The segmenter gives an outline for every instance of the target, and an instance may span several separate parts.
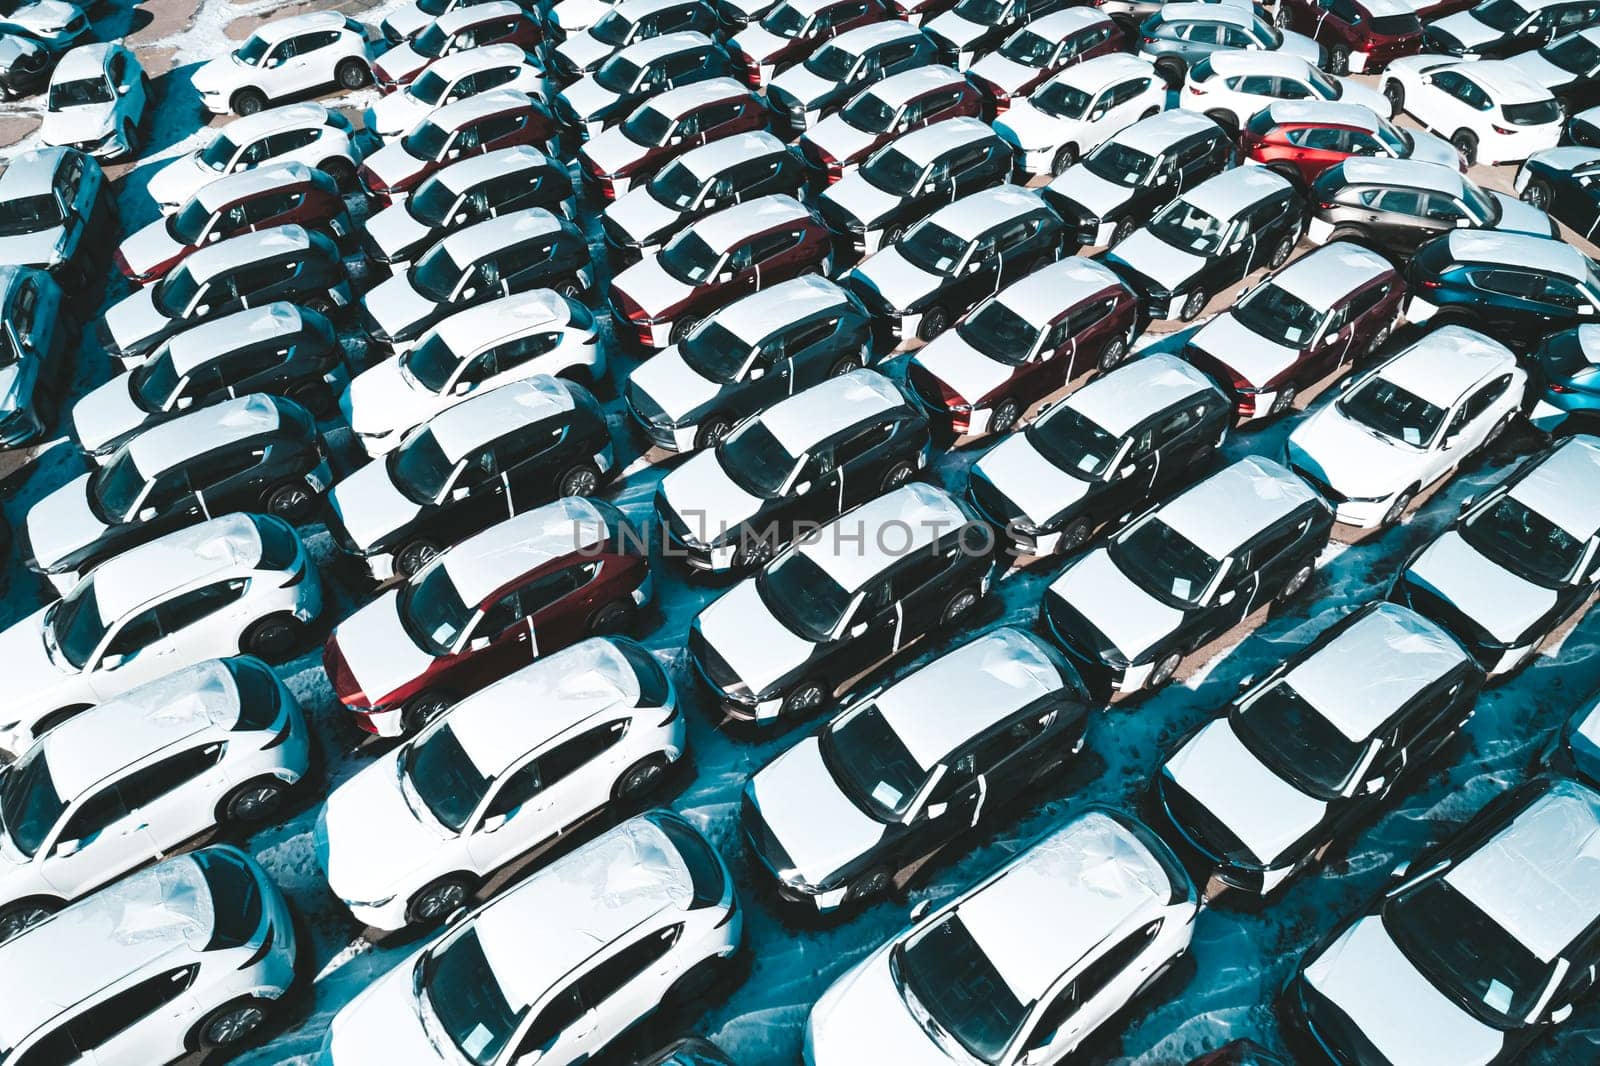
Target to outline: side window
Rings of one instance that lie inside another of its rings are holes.
[[[15,1061],[15,1066],[64,1066],[64,1064],[79,1062],[84,1049],[79,1048],[72,1038],[67,1026],[62,1026],[37,1041]]]
[[[1578,308],[1588,306],[1588,302],[1575,286],[1565,280],[1546,276],[1543,280],[1543,296],[1545,300],[1563,307]]]
[[[266,139],[269,146],[268,154],[275,157],[311,144],[321,136],[321,127],[313,127],[285,131],[271,136]]]
[[[224,743],[214,742],[170,757],[127,775],[118,785],[126,810],[133,812],[179,788],[217,765],[224,753]]]
[[[1392,282],[1387,281],[1379,284],[1372,285],[1355,295],[1349,303],[1349,314],[1352,318],[1361,316],[1370,311],[1388,296],[1392,288]]]
[[[1420,215],[1422,194],[1414,190],[1390,189],[1378,193],[1374,204],[1379,210],[1413,216]]]
[[[1474,393],[1463,405],[1467,420],[1475,419],[1490,407],[1505,392],[1512,380],[1510,375],[1504,375],[1495,379]]]
[[[756,238],[752,243],[752,255],[756,263],[763,262],[798,244],[804,232],[796,229],[789,229],[766,234]]]
[[[1469,276],[1475,286],[1484,290],[1520,298],[1531,298],[1540,288],[1541,276],[1508,269],[1490,269],[1474,270]]]
[[[506,137],[521,128],[527,121],[527,115],[519,111],[490,117],[478,125],[478,133],[483,141],[491,141]]]
[[[742,99],[712,104],[702,109],[699,114],[702,129],[711,129],[735,120],[742,113],[744,104]]]
[[[562,743],[538,757],[537,761],[542,787],[548,788],[601,755],[619,741],[627,733],[628,723],[627,719],[619,719],[591,729]]]
[[[117,788],[112,785],[85,801],[71,817],[58,838],[58,842],[79,841],[88,840],[114,822],[127,814],[128,810]]]
[[[1085,967],[1073,983],[1078,1004],[1086,1003],[1105,988],[1135,960],[1155,938],[1163,923],[1159,919],[1148,924],[1105,952],[1099,959]]]
[[[188,491],[188,478],[183,468],[174,468],[158,475],[154,478],[148,490],[138,504],[138,512],[143,513],[146,509],[153,508],[158,512],[166,511],[176,505]]]
[[[838,444],[834,450],[836,461],[841,464],[853,461],[889,438],[894,426],[894,422],[883,422],[860,431]]]
[[[500,815],[509,815],[536,795],[542,787],[539,771],[539,761],[535,759],[526,764],[506,779],[485,811],[485,818]]]
[[[893,577],[893,593],[896,600],[908,596],[946,573],[958,549],[952,546],[941,550],[923,549],[915,553],[910,560],[899,567]]]
[[[1452,222],[1464,216],[1463,207],[1454,198],[1442,193],[1424,194],[1422,201],[1422,216],[1432,220]]]
[[[1454,96],[1460,96],[1465,79],[1458,72],[1446,70],[1435,73],[1431,77],[1431,83],[1440,90]]]
[[[1158,437],[1163,442],[1173,440],[1188,431],[1196,422],[1204,411],[1203,406],[1189,406],[1163,417],[1157,429]]]
[[[260,374],[266,373],[279,367],[291,357],[292,349],[258,345],[254,347],[243,349],[224,358],[218,365],[216,387],[222,386],[224,374],[228,381],[241,382]]]
[[[520,588],[522,611],[525,616],[531,616],[549,607],[565,596],[588,583],[598,569],[598,562],[588,561],[545,574]]]
[[[1115,305],[1115,299],[1110,296],[1074,310],[1068,317],[1066,323],[1067,332],[1075,336],[1099,322],[1109,314]]]
[[[677,925],[656,932],[620,950],[610,958],[600,963],[578,981],[581,999],[586,1007],[594,1007],[625,987],[649,967],[666,956],[682,932],[682,925]]]
[[[525,616],[522,611],[519,593],[514,590],[503,595],[488,607],[473,632],[473,639],[486,638],[493,640],[499,637],[509,630],[521,624]]]
[[[115,994],[102,1003],[78,1015],[70,1024],[75,1043],[80,1049],[87,1050],[98,1047],[174,1000],[190,986],[198,968],[196,964],[156,975]]]
[[[1221,27],[1210,23],[1191,23],[1180,31],[1182,38],[1187,41],[1200,44],[1215,44],[1222,43]],[[1236,34],[1240,39],[1239,48],[1245,43],[1243,34]]]
[[[835,316],[802,324],[791,331],[783,338],[782,350],[786,356],[792,357],[831,337],[837,328],[839,319]]]
[[[108,644],[105,651],[105,656],[118,655],[126,656],[138,652],[160,638],[162,633],[156,614],[156,608],[149,608],[127,620]]]
[[[234,447],[215,450],[185,464],[185,470],[189,487],[196,491],[204,491],[222,482],[257,466],[264,457],[264,450],[259,448]]]
[[[303,201],[305,195],[300,192],[280,192],[257,197],[243,203],[245,219],[249,224],[255,224],[298,208]]]
[[[1303,519],[1299,522],[1281,528],[1270,533],[1249,550],[1242,571],[1258,569],[1268,564],[1299,540],[1300,536],[1309,525],[1309,519]]]
[[[521,337],[497,346],[491,350],[497,365],[497,372],[505,372],[520,366],[537,357],[554,350],[561,341],[563,334],[556,332],[548,332]]]
[[[163,604],[156,609],[163,635],[170,634],[198,622],[241,598],[248,587],[248,579],[241,578],[228,581],[215,583],[186,593]]]
[[[516,1061],[536,1051],[544,1051],[553,1047],[562,1033],[582,1016],[584,1010],[576,985],[561,992],[545,1006],[526,1032],[517,1050]]]

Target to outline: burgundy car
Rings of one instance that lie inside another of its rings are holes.
[[[459,7],[433,20],[409,40],[399,44],[383,54],[371,67],[374,81],[382,92],[387,93],[409,84],[437,59],[457,52],[492,44],[513,43],[530,53],[543,38],[541,26],[518,4],[510,0],[491,0],[491,2]]]
[[[641,105],[622,123],[595,136],[578,151],[581,178],[606,200],[616,199],[640,179],[647,179],[672,159],[697,146],[735,134],[767,128],[768,113],[762,99],[731,78],[724,77],[674,88]]]
[[[643,540],[610,504],[584,497],[567,497],[508,519],[446,550],[410,578],[341,622],[325,644],[324,665],[338,698],[366,731],[392,736],[413,732],[459,699],[544,655],[590,636],[624,631],[649,597],[649,565]]]
[[[122,240],[114,259],[122,274],[140,285],[160,279],[199,247],[243,233],[294,223],[343,239],[352,232],[352,224],[333,177],[299,162],[284,162],[238,172],[221,178],[202,188],[174,213],[151,222]]]
[[[431,174],[454,162],[499,149],[520,145],[546,147],[558,131],[555,121],[545,102],[514,90],[497,90],[461,99],[433,111],[407,134],[368,157],[357,172],[360,186],[382,208],[405,196]]]
[[[1027,410],[1089,368],[1107,372],[1126,359],[1139,321],[1137,295],[1108,267],[1097,261],[1072,256],[1049,264],[1002,289],[911,357],[906,376],[932,425],[954,439],[1010,431]]]
[[[798,144],[805,161],[825,173],[828,184],[840,180],[844,172],[896,137],[934,122],[962,116],[980,117],[983,110],[983,94],[960,72],[948,66],[925,66],[899,73],[865,87],[839,110],[805,133]]]
[[[1335,74],[1374,73],[1382,70],[1394,59],[1420,53],[1423,49],[1423,27],[1416,11],[1406,0],[1280,0],[1276,20],[1281,28],[1297,31],[1313,38],[1321,44],[1327,57],[1326,69]]]
[[[657,350],[676,342],[705,314],[745,294],[811,271],[827,272],[831,265],[832,233],[816,214],[790,196],[777,193],[738,204],[701,218],[670,240],[657,255],[647,258],[618,274],[611,285],[611,302],[619,337]]]
[[[919,28],[926,26],[933,17],[952,8],[957,0],[886,0],[891,15]]]
[[[993,114],[1005,112],[1013,98],[1025,97],[1062,69],[1088,59],[1126,50],[1126,36],[1111,17],[1094,7],[1075,7],[1044,16],[1018,29],[996,51],[980,58],[970,69],[969,75],[975,84],[987,94]]]
[[[883,0],[782,0],[758,22],[741,30],[730,40],[730,50],[743,65],[745,79],[751,88],[759,89],[777,72],[803,60],[822,42],[845,31],[890,17]]]
[[[1403,130],[1363,105],[1333,101],[1277,101],[1255,114],[1240,133],[1241,155],[1308,186],[1328,169],[1352,157],[1417,159],[1467,171],[1465,160],[1452,145],[1431,133],[1417,130]]]

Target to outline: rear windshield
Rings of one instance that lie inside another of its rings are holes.
[[[654,820],[679,853],[691,877],[694,907],[699,908],[719,902],[725,893],[726,881],[722,867],[714,851],[699,833],[676,817],[661,817]]]
[[[212,896],[213,922],[212,936],[205,949],[210,951],[242,946],[250,942],[261,924],[264,908],[259,883],[252,869],[230,852],[222,850],[208,850],[195,853],[193,859],[200,868]]]
[[[1557,122],[1561,120],[1561,109],[1559,103],[1553,98],[1545,100],[1518,104],[1508,104],[1503,106],[1502,111],[1506,120],[1514,125],[1531,126]]]

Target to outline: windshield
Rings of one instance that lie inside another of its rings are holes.
[[[411,42],[412,49],[419,55],[429,58],[439,58],[442,54],[449,41],[449,37],[436,21],[427,25]]]
[[[1513,125],[1530,126],[1559,122],[1563,115],[1561,105],[1554,97],[1537,101],[1504,105],[1501,109],[1506,120]]]
[[[593,26],[590,32],[600,42],[615,46],[626,44],[634,23],[625,15],[614,8],[601,17]]]
[[[448,131],[430,121],[424,121],[402,138],[401,144],[407,153],[417,159],[432,161],[438,159],[444,151],[450,136]]]
[[[138,468],[128,447],[124,445],[117,450],[105,466],[91,475],[89,487],[90,502],[101,519],[109,523],[119,523],[131,518],[133,510],[146,486],[146,479]]]
[[[417,795],[436,819],[447,828],[460,832],[486,793],[490,782],[479,770],[448,723],[448,721],[407,749],[402,761],[402,772],[406,775]]]
[[[1064,405],[1025,429],[1024,436],[1052,465],[1085,480],[1102,478],[1119,451],[1121,441],[1070,406]]]
[[[238,152],[238,146],[225,135],[219,134],[200,150],[198,157],[202,163],[214,171],[221,172],[225,170]]]
[[[0,203],[0,237],[31,233],[50,226],[59,225],[64,219],[59,204],[53,195],[47,193],[16,198]]]
[[[1305,793],[1325,802],[1338,798],[1360,766],[1367,744],[1347,738],[1284,680],[1279,680],[1231,713],[1231,727],[1242,743],[1267,767]]]
[[[1544,55],[1549,61],[1568,72],[1588,76],[1600,69],[1600,47],[1581,34],[1573,33],[1559,39],[1544,51]]]
[[[997,24],[1007,12],[1010,5],[1008,0],[958,0],[953,10],[963,18],[971,22],[990,25]]]
[[[669,275],[686,284],[701,284],[710,279],[722,258],[721,254],[714,249],[695,231],[687,230],[670,240],[660,253],[658,259],[662,267]]]
[[[752,353],[752,347],[716,319],[709,319],[688,333],[679,346],[679,351],[686,364],[697,373],[714,382],[729,384],[737,382]],[[794,460],[763,430],[767,440],[751,441],[748,446],[756,451],[743,453],[744,461],[773,458],[793,464]]]
[[[406,209],[416,221],[432,228],[442,227],[447,223],[456,200],[456,195],[444,183],[436,177],[430,177],[420,184],[417,190],[406,202]]]
[[[437,656],[444,656],[450,653],[471,621],[474,611],[463,599],[444,565],[435,565],[423,571],[417,580],[404,586],[399,593],[398,612],[402,624],[417,646]]]
[[[1087,111],[1093,98],[1089,93],[1060,81],[1053,81],[1045,86],[1030,100],[1037,109],[1047,114],[1061,118],[1074,119],[1082,117]]]
[[[1042,330],[997,298],[990,298],[959,324],[957,334],[980,353],[998,361],[1015,366],[1025,362],[1033,352]]]
[[[851,596],[808,555],[794,551],[778,558],[768,569],[758,572],[756,580],[757,589],[766,605],[786,628],[816,643],[830,639],[851,602]]]
[[[649,181],[649,190],[654,199],[666,206],[681,210],[690,207],[698,197],[702,188],[702,181],[680,160],[673,160]]]
[[[636,110],[621,123],[622,134],[635,143],[647,146],[658,146],[664,142],[674,127],[672,119],[667,115],[651,107],[645,106]]]
[[[1472,15],[1479,21],[1503,33],[1514,31],[1529,17],[1529,13],[1514,0],[1489,0],[1472,8]]]
[[[1108,550],[1117,567],[1153,596],[1177,607],[1197,607],[1205,591],[1222,565],[1157,517],[1144,522],[1109,543]]]
[[[144,411],[151,412],[165,411],[179,385],[177,373],[168,352],[162,353],[136,368],[130,374],[130,392]]]
[[[1449,997],[1485,1024],[1502,1030],[1524,1025],[1543,998],[1552,976],[1550,965],[1541,962],[1522,944],[1452,886],[1444,875],[1429,879],[1385,902],[1382,912],[1383,925],[1406,957]]]
[[[1462,198],[1475,221],[1484,225],[1491,225],[1499,220],[1502,210],[1499,203],[1481,188],[1469,182],[1462,181]]]
[[[60,601],[51,615],[46,620],[46,641],[53,640],[61,655],[72,666],[82,670],[106,633],[106,625],[99,610],[93,580],[84,580],[78,584]]]
[[[418,0],[417,6],[420,11],[435,18],[446,13],[449,9],[450,0]]]
[[[1446,415],[1446,411],[1380,377],[1372,379],[1339,401],[1338,409],[1346,417],[1376,433],[1418,448],[1426,446],[1433,438]]]
[[[153,302],[169,319],[181,316],[191,304],[199,291],[199,284],[197,280],[186,266],[180,266],[156,284],[153,294]]]
[[[65,809],[54,783],[42,747],[34,746],[13,765],[0,784],[0,820],[19,851],[30,857],[34,856]]]
[[[968,248],[968,243],[950,232],[930,218],[919,223],[902,240],[897,246],[903,258],[927,271],[946,276],[953,274],[965,258]]]
[[[1186,201],[1178,200],[1160,212],[1149,225],[1149,231],[1163,242],[1200,255],[1213,255],[1220,247],[1227,228],[1223,221]]]
[[[461,361],[438,332],[431,332],[417,346],[400,356],[401,365],[416,382],[431,392],[440,393],[446,388],[452,375]]]
[[[1237,303],[1234,314],[1237,322],[1258,335],[1285,346],[1303,348],[1309,345],[1323,317],[1323,313],[1276,284],[1268,282],[1259,286]]]
[[[1105,180],[1127,187],[1135,186],[1147,179],[1155,163],[1155,158],[1145,153],[1115,141],[1108,141],[1084,158],[1083,164],[1091,173]]]
[[[899,195],[908,195],[915,191],[920,182],[923,168],[909,159],[892,145],[877,152],[863,164],[860,174],[873,186],[883,191]]]
[[[253,35],[241,44],[234,54],[240,61],[253,66],[258,65],[266,54],[269,47],[268,43],[258,35]]]
[[[410,271],[410,279],[413,287],[419,292],[437,302],[447,301],[462,276],[462,269],[451,257],[442,241],[426,253]]]
[[[876,705],[872,704],[823,731],[819,739],[820,753],[832,777],[857,806],[882,822],[892,822],[905,815],[928,774],[915,759]]]
[[[606,60],[596,71],[595,80],[603,87],[617,93],[624,93],[630,91],[641,72],[640,67],[630,59],[621,55],[615,55]]]
[[[893,125],[897,110],[870,92],[864,92],[852,99],[841,111],[842,118],[850,125],[859,130],[872,133],[888,132]]]
[[[810,17],[802,13],[789,3],[784,1],[773,9],[761,20],[761,25],[770,32],[781,37],[796,38],[801,37],[810,21]]]
[[[48,109],[53,111],[80,106],[103,104],[111,102],[114,97],[108,81],[102,76],[51,84],[49,92]]]
[[[1057,46],[1055,42],[1030,30],[1022,30],[1010,37],[998,50],[1001,55],[1013,61],[1026,66],[1038,68],[1044,66],[1054,54]]]
[[[772,499],[780,495],[800,461],[781,444],[764,422],[755,418],[717,444],[716,454],[720,464],[734,482],[742,489],[761,498]]]
[[[192,198],[176,213],[168,218],[166,227],[170,236],[183,245],[196,245],[204,234],[206,227],[212,216],[210,210],[203,205],[198,198]]]
[[[388,469],[397,487],[411,500],[418,503],[433,503],[443,493],[453,468],[431,430],[424,428],[408,441],[401,444],[391,455],[388,461]]]
[[[1516,573],[1547,586],[1557,586],[1567,581],[1581,560],[1584,552],[1584,543],[1505,492],[1490,506],[1466,520],[1459,528],[1460,534],[1472,547]]]
[[[835,81],[842,80],[851,72],[857,58],[853,54],[834,44],[827,44],[811,56],[804,64],[807,69],[822,78]]]
[[[997,1062],[1026,1018],[1027,1005],[1020,1002],[966,927],[958,913],[951,913],[891,956],[899,983],[926,1009],[938,1027],[959,1042],[968,1052],[987,1062]]]
[[[430,106],[437,105],[450,84],[436,72],[430,69],[424,71],[406,88],[406,92],[417,101]]]
[[[460,1053],[476,1066],[491,1066],[514,1034],[526,1007],[515,1011],[508,1003],[474,929],[469,929],[438,953],[424,956],[419,977],[429,1004],[442,1027]]]

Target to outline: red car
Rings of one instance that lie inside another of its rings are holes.
[[[545,654],[596,634],[626,630],[651,593],[646,544],[611,505],[585,497],[568,497],[510,518],[446,550],[396,589],[391,589],[341,623],[327,641],[323,662],[338,698],[364,730],[388,737],[414,732],[458,700]]]
[[[667,162],[697,146],[732,135],[767,128],[769,114],[762,100],[735,80],[723,77],[670,89],[642,105],[620,124],[595,136],[577,152],[581,177],[606,200],[613,200],[628,190],[638,177],[649,178]]]
[[[1329,168],[1353,156],[1415,159],[1457,168],[1464,173],[1467,168],[1462,156],[1451,144],[1425,131],[1403,130],[1363,105],[1320,101],[1278,101],[1258,112],[1239,134],[1242,157],[1256,162],[1308,186]]]
[[[807,162],[825,173],[828,184],[840,180],[846,169],[857,165],[878,148],[901,135],[940,120],[964,116],[980,117],[983,110],[983,94],[960,72],[944,65],[913,68],[869,85],[854,96],[845,106],[804,133],[798,145]]]
[[[776,73],[807,58],[821,42],[848,30],[891,17],[883,0],[782,0],[758,22],[740,30],[730,41],[730,51],[743,66],[746,81],[751,88],[759,89]]]
[[[678,341],[702,316],[742,295],[800,275],[831,267],[832,233],[819,217],[791,196],[776,193],[731,206],[699,219],[673,238],[658,253],[620,272],[611,283],[611,302],[619,337],[658,350]]]
[[[389,206],[444,166],[491,151],[519,145],[546,147],[558,131],[555,119],[544,102],[514,90],[496,90],[458,100],[432,112],[407,134],[368,157],[357,171],[360,185],[379,207]]]
[[[326,173],[297,162],[283,162],[227,175],[202,188],[174,213],[151,222],[122,240],[114,259],[122,274],[139,285],[157,281],[199,247],[247,232],[294,223],[330,233],[339,240],[352,233],[352,224],[334,178]]]
[[[914,355],[907,368],[907,379],[933,426],[955,439],[1011,430],[1025,411],[1087,369],[1110,370],[1126,358],[1138,324],[1138,297],[1110,268],[1095,260],[1070,257],[1049,264],[997,292]]]
[[[1423,27],[1417,11],[1404,0],[1280,0],[1276,20],[1280,28],[1297,31],[1313,38],[1323,45],[1327,59],[1325,69],[1334,74],[1371,73],[1384,69],[1393,59],[1420,53],[1423,49]]]
[[[385,52],[372,66],[373,79],[382,92],[387,93],[410,83],[436,60],[450,54],[491,44],[512,43],[531,53],[543,37],[542,27],[514,0],[490,0],[490,2],[457,7],[424,26],[416,35]]]
[[[995,51],[980,58],[970,69],[969,75],[975,84],[987,94],[992,115],[1005,112],[1013,98],[1025,97],[1062,69],[1085,60],[1126,50],[1126,36],[1112,18],[1094,7],[1074,7],[1044,16],[1018,29]]]

